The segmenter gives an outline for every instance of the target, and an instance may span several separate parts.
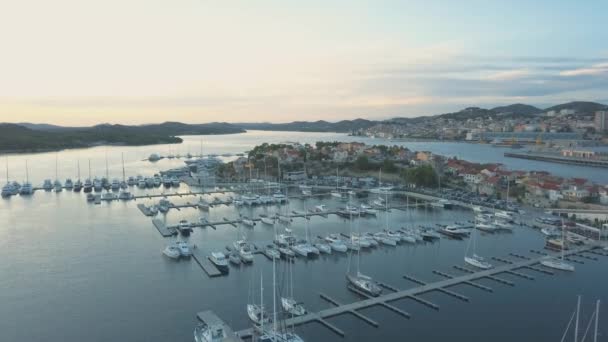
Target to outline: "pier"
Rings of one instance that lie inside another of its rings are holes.
[[[209,260],[207,255],[206,255],[198,248],[192,248],[192,257],[196,262],[205,272],[209,277],[217,277],[222,275],[222,272],[218,270],[216,266]]]
[[[418,295],[434,291],[439,291],[456,297],[464,301],[469,301],[468,297],[463,296],[452,291],[449,288],[456,285],[470,282],[477,279],[486,278],[493,279],[506,284],[514,284],[494,276],[503,273],[519,274],[516,271],[523,268],[538,269],[535,265],[548,258],[557,256],[560,253],[555,253],[545,256],[539,256],[535,258],[529,258],[518,255],[520,260],[486,270],[475,271],[459,276],[454,276],[438,271],[434,271],[434,273],[442,274],[450,278],[434,282],[428,283],[408,275],[403,275],[404,278],[420,285],[414,288],[392,292],[376,297],[370,297],[355,289],[350,289],[362,295],[363,300],[351,303],[341,305],[337,301],[329,299],[325,294],[321,297],[332,303],[334,307],[297,317],[286,319],[284,323],[287,326],[293,326],[300,325],[312,322],[318,322],[325,325],[325,319],[343,314],[351,313],[356,311],[374,306],[382,306],[396,312],[405,317],[409,317],[409,314],[395,307],[389,303],[406,298],[411,298],[428,306],[438,309],[437,305],[426,304],[427,301],[416,296]],[[565,255],[572,255],[595,250],[598,246],[585,246],[580,248],[564,251]],[[249,328],[238,332],[240,337],[248,337],[252,336],[253,331]],[[343,332],[339,329],[341,337]],[[395,311],[396,308],[399,312]]]
[[[586,158],[566,157],[556,154],[550,154],[542,153],[544,154],[534,153],[521,153],[505,152],[503,156],[507,157],[541,161],[568,164],[588,166],[597,167],[608,168],[608,160],[604,159],[592,159]]]

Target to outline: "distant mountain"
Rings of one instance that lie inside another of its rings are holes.
[[[501,106],[490,109],[496,113],[503,114],[507,114],[522,115],[527,116],[532,115],[539,114],[543,112],[543,110],[534,106],[523,104],[517,103],[519,104],[513,104],[506,106]]]
[[[167,143],[179,143],[183,140],[177,135],[210,134],[229,134],[246,132],[242,129],[228,123],[216,123],[193,125],[171,122],[159,124],[134,126],[103,124],[90,127],[79,128],[48,125],[34,125],[36,130],[16,124],[0,124],[0,152],[48,151],[69,148],[75,148],[106,144],[127,145],[143,145]]]
[[[345,133],[362,129],[368,128],[378,123],[378,121],[372,121],[364,119],[357,119],[353,120],[344,120],[336,122],[330,122],[322,120],[312,122],[302,121],[297,121],[289,123],[282,123],[278,124],[268,123],[237,123],[236,126],[246,129],[255,130],[280,131],[320,132],[338,132]]]
[[[577,101],[573,101],[575,102],[570,102],[550,107],[545,109],[545,111],[550,111],[552,110],[559,111],[563,109],[573,109],[576,113],[585,114],[592,114],[599,110],[606,109],[608,106],[604,104],[593,102]]]

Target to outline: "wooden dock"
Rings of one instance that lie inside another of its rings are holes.
[[[205,272],[209,277],[217,277],[222,275],[223,273],[217,269],[215,265],[209,261],[208,256],[202,251],[198,248],[192,248],[192,257],[197,263]]]
[[[440,291],[454,296],[464,301],[468,301],[467,297],[457,294],[447,288],[460,284],[483,278],[496,278],[495,275],[503,273],[508,273],[523,268],[532,268],[541,261],[554,256],[558,256],[558,253],[553,253],[547,256],[541,256],[534,258],[529,258],[524,256],[518,257],[521,260],[514,263],[502,265],[488,270],[477,271],[459,276],[450,276],[450,278],[430,283],[426,283],[411,276],[403,276],[405,278],[421,285],[414,288],[385,294],[378,297],[369,297],[363,293],[364,299],[353,303],[345,304],[322,310],[316,313],[311,313],[301,316],[288,319],[283,323],[287,326],[293,326],[300,325],[312,322],[317,322],[324,324],[325,319],[343,314],[351,313],[355,311],[374,306],[382,306],[393,310],[393,308],[399,310],[406,318],[410,315],[397,308],[388,303],[406,298],[412,298],[418,295],[434,291]],[[598,246],[585,246],[580,248],[570,250],[565,252],[565,256],[593,250]],[[247,337],[252,336],[252,329],[244,329],[237,334],[242,337]],[[333,304],[338,304],[335,300]]]
[[[170,226],[166,226],[160,219],[154,219],[152,220],[153,224],[159,232],[163,237],[170,237],[176,235],[178,233],[176,228]]]

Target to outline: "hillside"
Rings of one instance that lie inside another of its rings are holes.
[[[55,127],[45,130],[43,125],[37,125],[37,129],[32,129],[16,124],[0,124],[0,152],[18,152],[60,150],[58,149],[88,147],[96,145],[110,144],[125,145],[142,145],[172,143],[179,143],[183,140],[176,135],[203,134],[228,134],[245,132],[242,129],[226,123],[216,123],[196,125],[189,125],[178,123],[169,122],[160,124],[136,126],[114,125],[104,124],[85,128]]]
[[[578,101],[570,102],[550,107],[545,109],[545,111],[556,110],[554,111],[559,111],[563,109],[575,109],[576,113],[587,114],[592,114],[599,110],[606,109],[608,106],[604,104],[593,102]]]
[[[373,121],[362,119],[357,119],[353,120],[344,120],[336,122],[330,122],[322,120],[311,122],[301,121],[297,121],[289,123],[274,124],[272,123],[240,123],[234,125],[246,129],[257,130],[280,131],[320,132],[334,132],[347,133],[353,131],[370,127],[378,123],[377,121]]]
[[[543,110],[534,106],[523,104],[517,103],[519,104],[514,104],[506,106],[501,106],[490,109],[497,113],[510,114],[528,116],[535,115],[543,112]]]

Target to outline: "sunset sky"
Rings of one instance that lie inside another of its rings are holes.
[[[487,107],[518,102],[544,106],[575,100],[608,102],[608,1],[578,1],[312,1],[100,0],[0,0],[0,122],[40,122],[68,125],[89,125],[105,122],[129,124],[174,121],[197,123],[216,121],[241,122],[364,118],[379,119],[400,116],[430,115],[473,106]]]

